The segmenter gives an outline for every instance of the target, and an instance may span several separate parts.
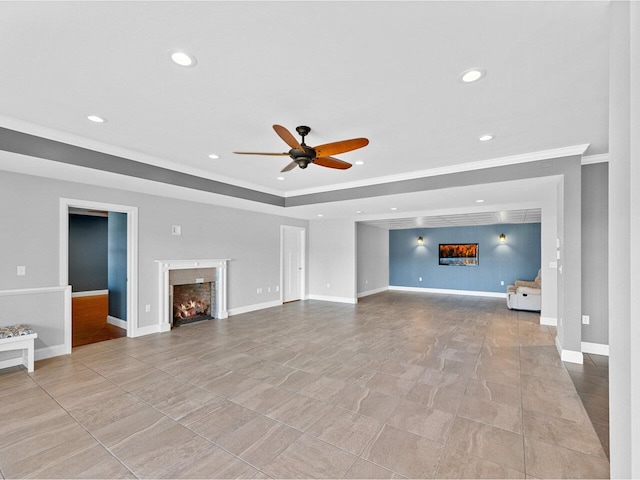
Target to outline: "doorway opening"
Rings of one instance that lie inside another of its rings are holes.
[[[69,273],[69,283],[72,287],[72,347],[80,346],[126,336],[126,294],[122,293],[126,291],[126,214],[117,212],[83,209],[72,207],[69,211],[69,253],[68,257]]]
[[[60,284],[72,286],[72,322],[65,334],[65,341],[70,348],[124,336],[135,336],[137,321],[137,207],[68,199],[61,199],[60,208]]]

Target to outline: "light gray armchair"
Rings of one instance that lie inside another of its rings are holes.
[[[537,277],[532,281],[516,280],[514,284],[507,287],[507,305],[509,309],[536,311],[541,311],[541,272],[539,269]]]

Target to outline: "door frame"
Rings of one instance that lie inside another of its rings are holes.
[[[59,280],[60,286],[67,286],[69,282],[69,208],[75,208],[110,211],[127,214],[127,323],[127,337],[138,337],[138,207],[100,202],[66,198],[60,198],[59,215],[60,225],[59,260]],[[65,327],[64,338],[66,350],[70,353],[72,342],[72,326],[70,321]]]
[[[294,231],[298,232],[300,240],[300,254],[301,264],[300,287],[300,292],[301,300],[306,300],[307,296],[306,279],[306,228],[286,225],[281,225],[280,228],[280,302],[284,304],[284,282],[285,278],[284,265],[284,247],[284,236],[286,230]]]

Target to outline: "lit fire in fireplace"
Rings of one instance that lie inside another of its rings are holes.
[[[200,316],[207,315],[208,313],[209,305],[202,300],[190,300],[184,303],[174,303],[174,318],[185,320]]]

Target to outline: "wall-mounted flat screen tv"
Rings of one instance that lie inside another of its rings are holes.
[[[452,266],[478,266],[478,243],[473,244],[439,244],[439,265]]]

